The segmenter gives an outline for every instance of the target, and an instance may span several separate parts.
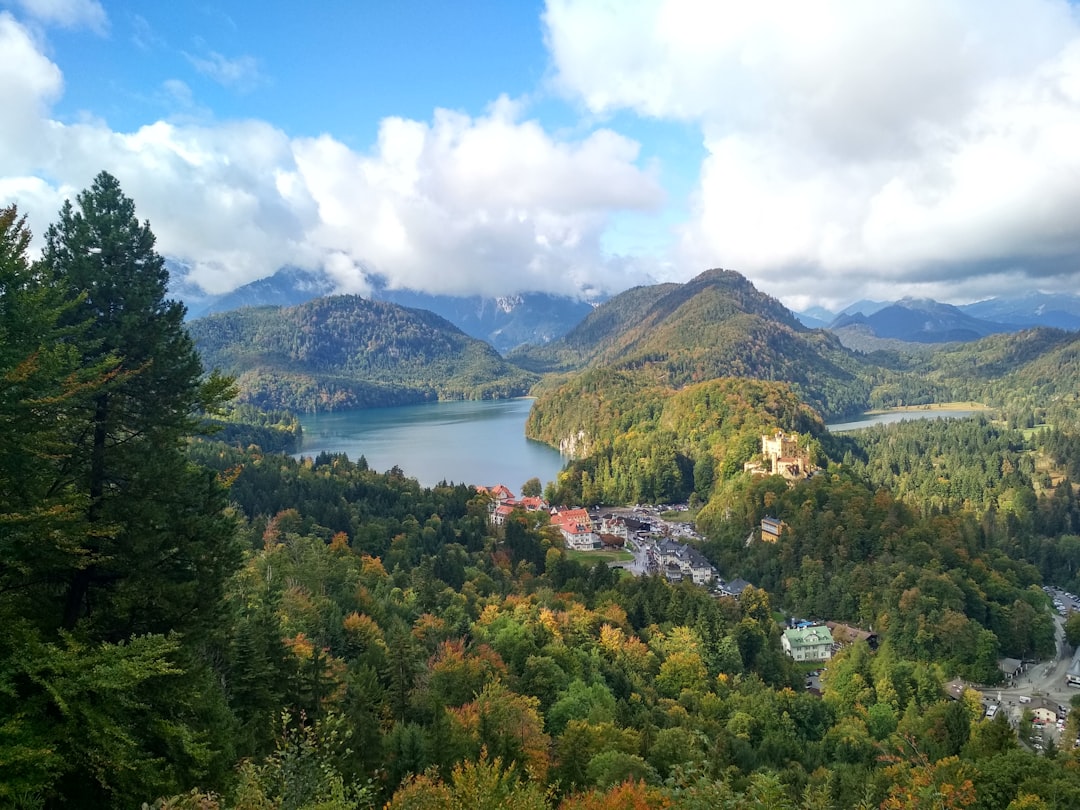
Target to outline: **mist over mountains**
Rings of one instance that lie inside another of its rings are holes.
[[[485,341],[502,354],[524,344],[543,344],[566,334],[593,310],[593,304],[585,300],[539,292],[521,293],[497,297],[436,295],[420,291],[388,288],[375,277],[376,285],[367,296],[370,300],[387,302],[414,309],[426,310],[442,317],[471,337]],[[171,291],[188,305],[188,320],[248,307],[278,306],[291,307],[338,292],[336,281],[326,273],[285,266],[271,276],[246,284],[228,293],[212,296],[185,282],[184,267],[174,264],[171,268],[174,283]]]
[[[831,330],[847,347],[865,351],[881,348],[891,342],[930,344],[973,341],[986,336],[1040,326],[1080,331],[1080,297],[1033,292],[1020,297],[996,298],[956,306],[924,298],[903,298],[894,302],[861,299],[835,312],[818,306],[793,314],[803,326]],[[503,355],[525,346],[543,346],[566,336],[586,320],[603,301],[534,292],[517,293],[498,297],[437,295],[418,290],[390,289],[379,276],[370,276],[373,286],[365,295],[368,299],[435,313],[469,336],[486,342]],[[172,293],[187,304],[189,320],[242,308],[270,306],[291,307],[339,292],[337,281],[328,273],[285,266],[272,275],[244,285],[228,293],[211,296],[187,281],[187,267],[171,262]]]

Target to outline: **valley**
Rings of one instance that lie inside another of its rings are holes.
[[[600,807],[918,807],[960,784],[956,806],[995,808],[1080,803],[1077,712],[1063,712],[1064,639],[1080,643],[1080,614],[1057,615],[1049,593],[1080,591],[1080,342],[1074,332],[1043,328],[997,333],[965,343],[853,350],[828,330],[810,329],[735,271],[708,270],[687,283],[635,288],[596,305],[564,335],[502,354],[434,313],[352,295],[234,310],[187,322],[165,295],[165,263],[152,251],[86,250],[83,217],[124,245],[147,232],[133,217],[100,219],[101,209],[132,211],[114,179],[105,173],[53,231],[43,264],[28,263],[22,220],[5,211],[0,315],[3,332],[0,455],[0,651],[0,799],[12,804],[177,807],[460,807],[463,801],[547,810]],[[376,434],[361,432],[345,453],[337,422],[391,420],[410,410],[400,427],[414,460],[377,456]],[[841,433],[826,425],[883,408],[902,421]],[[460,433],[449,455],[480,465],[468,473],[442,473],[439,442]],[[687,522],[667,524],[641,504],[685,504]],[[635,545],[634,572],[611,566],[605,546]],[[551,463],[505,469],[519,442]],[[934,403],[982,403],[965,419],[911,419],[961,413]],[[1033,729],[1052,708],[1058,733],[1039,738]],[[1006,710],[987,712],[999,686]],[[593,515],[579,506],[614,505]]]

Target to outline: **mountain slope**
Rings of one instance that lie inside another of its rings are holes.
[[[791,382],[806,400],[826,415],[842,414],[864,407],[869,391],[866,364],[826,332],[807,330],[782,304],[759,291],[738,272],[711,269],[686,283],[635,288],[599,306],[582,324],[563,338],[545,347],[533,347],[510,355],[510,359],[530,370],[571,372],[600,366],[639,372],[671,388],[722,377],[742,377]]]
[[[238,376],[242,399],[264,407],[279,407],[311,412],[339,408],[401,404],[435,399],[490,398],[525,394],[535,378],[510,364],[484,342],[471,338],[438,315],[382,302],[372,302],[357,296],[330,296],[293,307],[246,308],[193,321],[188,326],[206,365]]]
[[[567,297],[541,293],[524,293],[494,298],[478,296],[461,297],[436,295],[408,290],[384,290],[377,291],[372,297],[404,306],[432,311],[452,323],[468,335],[489,342],[498,352],[507,352],[525,344],[545,344],[564,335],[593,311],[593,307],[587,302]]]
[[[1040,326],[1072,330],[1080,330],[1080,297],[1073,295],[1050,294],[1035,292],[1023,296],[1005,299],[995,298],[960,306],[961,311],[974,317],[1022,327]]]
[[[433,312],[456,326],[469,336],[489,342],[500,353],[525,344],[543,344],[564,335],[593,310],[588,302],[572,297],[542,293],[522,293],[498,297],[437,295],[405,289],[387,289],[380,278],[369,278],[374,287],[368,298]],[[208,295],[188,280],[188,271],[183,265],[173,262],[170,267],[173,294],[185,302],[191,319],[230,311],[244,307],[293,306],[333,294],[339,283],[324,272],[285,266],[272,275],[246,284],[228,293],[214,296]]]
[[[927,299],[905,298],[867,315],[860,312],[841,315],[829,326],[830,330],[839,330],[852,325],[866,326],[877,338],[894,339],[922,343],[937,343],[975,340],[991,334],[1012,331],[1015,327],[980,319],[966,313],[954,306]]]

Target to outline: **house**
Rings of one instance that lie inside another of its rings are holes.
[[[738,578],[720,586],[721,595],[731,597],[736,599],[740,598],[745,589],[751,585],[745,579]]]
[[[796,661],[826,661],[832,658],[834,641],[831,633],[828,627],[819,625],[802,628],[790,628],[783,631],[781,642],[784,651]]]
[[[492,487],[476,486],[476,492],[489,495],[495,502],[500,502],[513,499],[514,495],[510,489],[504,485],[499,484]]]
[[[514,511],[514,507],[506,503],[502,503],[495,506],[494,510],[490,514],[490,519],[492,524],[498,526],[502,526]]]
[[[477,492],[489,495],[491,499],[488,506],[489,510],[489,519],[492,524],[498,526],[502,526],[513,510],[520,509],[528,512],[546,510],[549,505],[540,497],[529,497],[515,498],[510,490],[501,484],[490,488],[482,486],[476,487]]]
[[[626,522],[620,518],[609,515],[601,519],[599,530],[601,534],[613,535],[621,538],[625,541],[629,536],[629,530]]]
[[[761,520],[761,537],[763,541],[770,542],[776,542],[779,538],[786,525],[783,521],[770,517],[766,517]]]
[[[538,496],[527,496],[512,501],[512,505],[522,508],[527,511],[539,511],[548,509],[548,504],[544,499]]]
[[[664,567],[677,569],[681,574],[680,579],[688,578],[698,585],[705,585],[718,577],[718,572],[708,559],[695,548],[672,540],[666,539],[659,543],[657,549],[657,554],[660,565]]]
[[[871,650],[876,650],[879,643],[879,637],[876,633],[839,622],[828,621],[824,623],[829,629],[833,636],[835,643],[846,646],[861,641],[865,641]]]
[[[1017,678],[1023,671],[1023,661],[1011,658],[1003,658],[998,660],[998,665],[1003,674],[1006,678],[1011,680]]]
[[[673,583],[681,582],[684,578],[682,571],[677,565],[669,565],[664,567],[664,575],[667,581]]]
[[[552,510],[550,524],[560,529],[567,547],[574,550],[595,550],[601,548],[601,539],[594,529],[592,521],[586,509],[576,509]]]
[[[1027,708],[1032,711],[1033,717],[1033,722],[1042,725],[1051,725],[1057,722],[1059,714],[1059,704],[1055,702],[1042,698],[1037,697],[1032,699]]]

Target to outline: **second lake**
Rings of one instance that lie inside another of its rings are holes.
[[[363,456],[371,469],[384,473],[395,466],[426,488],[443,481],[479,485],[504,484],[517,494],[525,481],[535,476],[544,484],[555,479],[564,462],[557,450],[525,438],[525,422],[532,405],[533,399],[521,398],[508,400],[439,402],[416,405],[317,414],[300,417],[304,435],[300,456],[317,456],[320,452],[345,453],[353,462]]]

